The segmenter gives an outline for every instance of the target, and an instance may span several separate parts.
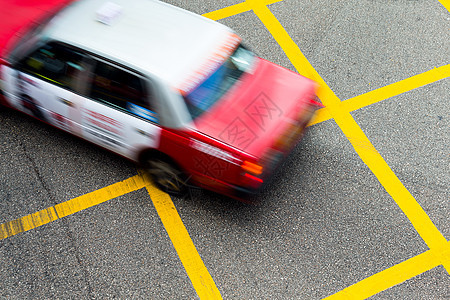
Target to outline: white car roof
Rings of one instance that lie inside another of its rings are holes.
[[[116,0],[112,3],[105,0],[81,0],[74,3],[59,13],[51,22],[43,32],[44,37],[53,40],[64,42],[92,52],[111,60],[133,68],[145,74],[154,75],[165,81],[171,86],[186,92],[189,81],[195,81],[195,76],[199,77],[210,69],[224,51],[224,45],[228,44],[227,48],[234,47],[240,40],[228,27],[177,7],[156,0]],[[97,19],[102,18],[108,25]]]

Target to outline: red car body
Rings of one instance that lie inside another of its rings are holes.
[[[59,11],[74,0],[44,0],[40,1],[26,0],[16,0],[14,1],[4,1],[1,3],[0,16],[0,65],[3,64],[5,65],[9,63],[5,59],[16,43],[22,38],[31,30]],[[0,88],[0,104],[7,106],[9,106],[7,102],[1,95],[1,85]]]
[[[146,149],[134,160],[139,161],[147,154],[149,150],[164,154],[185,173],[193,184],[236,198],[240,198],[247,193],[258,190],[268,179],[275,168],[300,140],[306,126],[320,104],[314,101],[316,85],[313,81],[256,56],[252,72],[244,73],[236,84],[228,91],[207,111],[193,120],[193,126],[178,128],[161,127],[160,141],[157,149]],[[38,1],[23,0],[4,3],[0,15],[0,63],[8,65],[7,57],[14,44],[38,25],[73,1],[50,0]],[[1,103],[9,105],[3,98]]]

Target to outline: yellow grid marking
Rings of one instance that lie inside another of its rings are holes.
[[[343,101],[339,104],[344,111],[351,112],[395,96],[446,78],[450,76],[450,64],[448,64],[405,79],[352,98]],[[309,124],[310,126],[333,118],[326,107],[317,111],[315,117]]]
[[[450,263],[450,246],[415,200],[401,183],[350,115],[350,111],[361,108],[449,76],[449,65],[443,66],[353,98],[341,102],[307,60],[276,18],[266,6],[283,0],[269,0],[264,2],[256,0],[247,1],[208,13],[203,16],[216,20],[229,17],[252,9],[282,48],[297,70],[303,70],[301,74],[322,84],[317,94],[327,107],[320,110],[310,125],[334,118],[358,154],[393,198],[431,249],[428,251],[365,279],[329,297],[338,299],[351,297],[359,299],[369,297],[442,264],[448,271]],[[146,187],[156,209],[196,291],[201,299],[221,299],[220,293],[202,261],[169,196],[156,188],[144,177],[137,175],[123,181],[9,222],[0,225],[0,240],[43,225],[136,190]],[[450,6],[448,0],[439,0],[448,11]]]
[[[439,0],[440,3],[449,11],[450,11],[450,0]]]
[[[146,187],[161,220],[200,299],[222,299],[219,292],[201,259],[169,196],[165,193],[157,189],[146,176],[137,175],[122,181],[45,209],[12,221],[0,224],[0,240],[5,239],[12,236],[41,226],[110,200],[123,195]]]
[[[101,189],[70,200],[57,205],[0,225],[0,240],[43,225],[85,209],[99,204],[125,194],[144,187],[142,182],[139,182],[139,176],[135,176],[126,180]],[[335,106],[340,106],[340,110],[349,111],[356,110],[405,92],[436,81],[444,78],[449,77],[449,73],[450,65],[446,65],[403,80],[367,93],[335,104]],[[314,120],[310,124],[316,124],[329,119],[333,118],[327,107],[319,110]],[[315,70],[309,77],[314,78],[314,73],[320,80],[314,79],[325,84]],[[225,9],[221,9],[216,11],[211,12],[212,16],[218,16],[222,13],[214,14]],[[266,1],[269,4],[283,1],[281,0]],[[239,4],[224,8],[226,9],[237,6],[240,7]],[[235,14],[242,12],[241,10],[236,10]],[[297,46],[292,42],[294,46],[294,53]],[[310,70],[313,67],[307,62]],[[298,66],[302,63],[300,59],[299,64],[293,64]],[[249,6],[245,11],[251,10]],[[325,83],[326,89],[330,88]],[[288,36],[287,43],[291,39]],[[302,74],[308,77],[308,74]],[[321,91],[324,90],[322,85]],[[448,2],[440,1],[448,4]],[[276,40],[280,43],[284,42]],[[368,146],[372,149],[373,146]]]
[[[38,227],[44,225],[80,211],[107,201],[136,190],[143,188],[146,184],[141,177],[136,175],[123,181],[111,185],[103,188],[67,201],[37,212],[20,218],[6,223],[0,224],[0,240],[7,238],[12,236]]]
[[[169,195],[161,191],[153,185],[151,181],[146,174],[142,172],[141,175],[146,182],[146,187],[155,208],[166,230],[179,257],[200,299],[222,299],[220,293],[215,284],[213,279],[209,273],[195,247]]]
[[[434,249],[425,252],[371,276],[332,295],[326,298],[327,300],[350,299],[365,299],[423,273],[443,264],[448,264],[450,257],[450,243],[447,243],[445,249],[438,250]]]
[[[203,14],[202,16],[206,17],[213,20],[217,20],[222,19],[239,14],[245,12],[250,11],[251,7],[245,2],[242,2],[237,4],[226,7],[218,10]],[[284,0],[268,0],[264,1],[265,5],[268,5],[279,2]]]
[[[349,112],[342,109],[341,102],[309,62],[276,18],[265,5],[256,0],[247,0],[256,14],[282,48],[294,66],[301,74],[318,82],[320,86],[317,93],[318,96],[327,108],[364,163],[368,166],[386,190],[397,203],[411,221],[413,225],[430,248],[440,247],[447,241],[437,229],[426,214],[392,171],[382,157],[377,151],[352,117]]]
[[[328,113],[336,122],[350,142],[355,150],[362,160],[369,168],[389,194],[394,200],[410,221],[416,230],[431,250],[436,251],[446,248],[448,244],[446,240],[432,222],[429,217],[416,201],[390,168],[352,117],[349,111],[344,110],[340,100],[328,86],[309,62],[278,20],[266,6],[257,0],[246,0],[254,12],[278,43],[296,69],[301,74],[318,82],[320,86],[317,93],[323,104],[327,107]],[[440,260],[447,272],[450,272],[450,262],[448,258],[448,251],[446,251],[447,258]],[[388,287],[380,286],[383,290]]]

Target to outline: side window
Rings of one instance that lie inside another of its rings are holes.
[[[153,122],[158,122],[154,107],[152,107],[149,95],[148,88],[142,78],[134,74],[107,63],[99,61],[97,61],[92,78],[92,85],[90,93],[90,97],[101,102],[108,104],[120,109],[124,110]]]
[[[83,62],[85,56],[71,49],[56,43],[50,43],[35,51],[30,55],[24,58],[19,65],[19,70],[26,73],[39,77],[44,80],[57,84],[57,85],[74,91],[78,90],[77,83],[77,79],[81,74],[82,72],[86,71],[86,67]]]

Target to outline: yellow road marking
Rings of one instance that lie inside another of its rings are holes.
[[[434,82],[444,79],[450,76],[450,64],[445,65],[408,78],[400,81],[352,98],[349,99],[342,102],[343,109],[347,111],[353,111],[386,99]]]
[[[143,188],[146,184],[139,175],[137,175],[122,181],[81,196],[56,205],[29,215],[23,217],[0,225],[0,240],[7,238],[12,236],[38,227],[96,205],[136,190]]]
[[[450,77],[450,65],[445,65],[411,77],[403,80],[353,98],[341,102],[341,108],[346,111],[353,111],[370,105],[408,91],[445,78]],[[86,208],[99,204],[103,202],[112,199],[106,196],[106,200],[103,195],[94,202],[90,203],[89,199],[82,196],[71,200],[70,202],[57,205],[59,213],[57,217],[54,206],[9,222],[0,225],[0,240],[7,237],[41,226],[56,220],[61,217],[69,215]],[[325,108],[319,110],[309,125],[310,126],[333,118],[326,106]],[[84,201],[79,203],[76,211],[69,206],[75,206],[76,200]],[[123,194],[129,193],[123,190]],[[96,191],[101,192],[102,190]]]
[[[450,0],[439,0],[440,3],[449,11],[450,11]]]
[[[450,243],[446,243],[446,248],[441,250],[433,249],[425,252],[371,276],[334,294],[324,299],[327,300],[350,299],[365,299],[423,273],[443,264],[448,264],[450,261]]]
[[[344,111],[351,112],[395,96],[434,82],[450,77],[450,64],[445,65],[405,79],[377,89],[341,102],[340,105]],[[326,107],[318,110],[316,117],[309,123],[310,126],[333,118]]]
[[[203,14],[203,16],[213,20],[217,20],[229,17],[230,16],[236,15],[250,10],[250,9],[247,4],[248,3],[243,2],[238,4],[237,4],[226,7],[218,10]]]
[[[200,299],[222,299],[221,295],[195,247],[169,195],[161,191],[153,185],[151,181],[145,173],[141,173],[142,178],[146,181],[146,187],[151,199],[160,218],[185,269]]]
[[[400,197],[395,198],[392,194],[394,200],[405,197],[399,205],[412,222],[414,227],[425,224],[425,229],[421,231],[429,241],[431,250],[372,276],[332,296],[337,297],[341,295],[355,295],[359,298],[370,290],[368,297],[433,268],[438,265],[449,266],[450,253],[447,241],[444,244],[439,236],[443,237],[417,203],[393,173],[353,119],[349,112],[380,101],[437,80],[415,85],[413,78],[424,74],[417,75],[386,87],[341,102],[328,87],[316,71],[309,63],[281,25],[265,5],[278,2],[283,0],[274,0],[260,3],[255,0],[248,1],[205,14],[203,16],[216,20],[224,18],[251,10],[255,12],[283,49],[293,64],[299,70],[307,66],[302,75],[309,77],[322,84],[318,94],[322,101],[327,97],[326,108],[319,111],[315,119],[310,125],[334,118],[361,158],[383,184],[379,177],[386,168],[393,175],[396,182],[393,186],[405,190],[400,193],[393,193]],[[40,226],[138,189],[146,185],[149,193],[179,256],[195,288],[201,299],[221,299],[220,294],[196,250],[169,196],[157,189],[139,176],[135,176],[126,180],[13,221],[0,225],[0,240],[11,236]],[[376,172],[371,168],[380,158],[385,165]],[[405,91],[393,93],[395,84],[403,87]],[[449,1],[439,0],[448,9]],[[448,78],[448,64],[445,70]]]
[[[425,85],[449,77],[450,65],[445,65],[411,77],[389,85],[364,94],[341,102],[344,109],[350,112],[370,105]],[[247,3],[248,1],[239,3],[217,10],[202,15],[215,21],[229,17],[252,10],[252,6]],[[308,125],[311,126],[333,118],[326,106],[318,111]],[[284,0],[269,0],[265,2],[257,0],[259,5],[265,6],[271,4],[283,1]],[[439,0],[448,10],[449,4],[449,0]]]
[[[203,14],[203,16],[216,21],[222,19],[239,14],[245,12],[250,11],[251,7],[245,2],[243,2],[233,5],[207,13]],[[267,5],[279,2],[284,0],[268,0],[264,1],[265,5]]]
[[[431,250],[437,250],[445,247],[447,242],[443,235],[442,235],[432,222],[429,217],[393,172],[352,117],[350,112],[344,110],[339,99],[327,85],[317,72],[312,66],[278,20],[266,6],[257,0],[245,0],[281,47],[296,69],[301,74],[318,82],[320,86],[317,93],[322,102],[327,108],[329,113],[334,119],[352,145],[355,150],[362,160],[369,168],[389,194],[394,200],[410,221],[416,230]],[[449,262],[444,262],[444,266],[449,273],[450,267]]]
[[[12,221],[0,224],[0,240],[10,237],[15,235],[41,226],[73,214],[80,211],[97,205],[115,198],[140,189],[146,187],[165,228],[196,291],[201,299],[222,299],[219,292],[201,259],[169,196],[165,193],[157,189],[145,175],[137,175],[122,181],[114,184],[34,213]]]
[[[329,111],[330,110],[326,107],[323,107],[316,111],[315,115],[313,117],[308,124],[308,126],[316,125],[316,124],[329,120],[333,118]]]
[[[114,184],[34,213],[12,221],[0,224],[0,240],[4,239],[29,230],[33,229],[94,206],[139,189],[146,187],[158,213],[195,289],[201,299],[222,299],[219,292],[201,259],[169,196],[165,193],[157,189],[146,176],[137,175],[122,181]]]

